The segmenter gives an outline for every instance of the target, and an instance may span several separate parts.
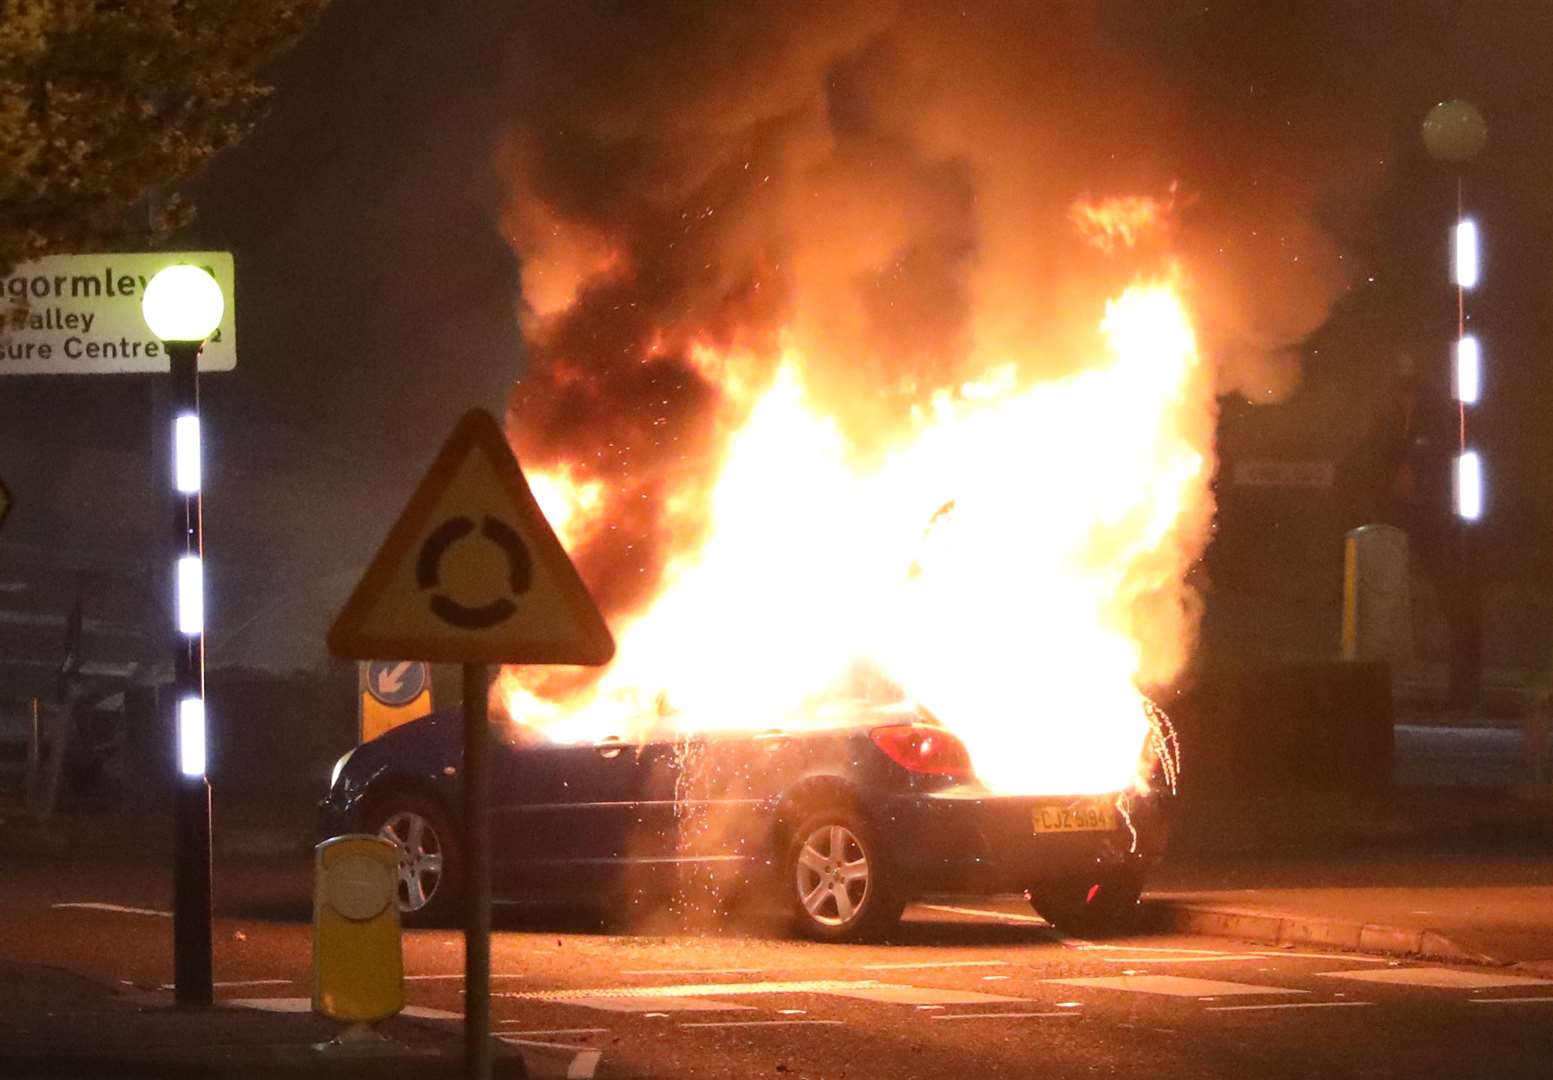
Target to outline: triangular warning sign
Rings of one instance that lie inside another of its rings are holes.
[[[495,418],[477,409],[463,416],[390,532],[327,635],[330,653],[345,659],[422,660],[481,663],[602,665],[614,655],[614,641],[596,606],[538,506]]]

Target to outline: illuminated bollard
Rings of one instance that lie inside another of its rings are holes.
[[[1387,525],[1370,525],[1351,530],[1345,538],[1343,599],[1342,656],[1344,660],[1386,660],[1390,665],[1393,686],[1410,674],[1413,662],[1412,613],[1408,537],[1402,529]]]
[[[377,836],[347,835],[325,841],[316,846],[313,942],[313,983],[312,1006],[315,1011],[336,1021],[370,1024],[396,1015],[404,1006],[402,945],[398,905],[396,901],[398,850],[393,843]]]

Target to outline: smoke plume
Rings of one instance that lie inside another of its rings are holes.
[[[1379,167],[1364,101],[1332,104],[1359,75],[1287,47],[1300,14],[1239,16],[1144,4],[535,3],[510,17],[510,125],[496,162],[509,191],[502,225],[521,262],[527,363],[508,424],[526,466],[568,464],[580,478],[604,480],[606,525],[573,553],[608,614],[633,611],[651,594],[667,559],[696,541],[697,509],[724,440],[786,351],[801,359],[804,393],[838,420],[859,455],[876,452],[935,394],[1012,361],[1025,382],[1068,375],[1093,349],[1104,300],[1135,277],[1179,266],[1220,391],[1275,401],[1298,381],[1294,347],[1323,320],[1353,269],[1323,226],[1360,203]],[[1162,214],[1139,234],[1097,238],[1074,219],[1077,203],[1147,196]]]

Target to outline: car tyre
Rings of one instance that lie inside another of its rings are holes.
[[[394,792],[374,801],[369,820],[370,831],[394,843],[399,851],[397,894],[402,924],[409,927],[436,926],[457,922],[463,916],[461,888],[463,880],[462,848],[450,817],[439,801],[417,792]]]
[[[842,942],[877,939],[895,928],[905,907],[875,831],[866,817],[851,808],[835,807],[806,815],[792,832],[783,864],[783,886],[796,928],[802,935],[819,941]]]
[[[1083,937],[1105,937],[1121,935],[1138,928],[1141,913],[1142,874],[1133,869],[1124,869],[1097,873],[1031,887],[1027,892],[1031,905],[1040,916],[1063,933]]]

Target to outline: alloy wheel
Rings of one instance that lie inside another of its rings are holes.
[[[441,841],[432,823],[413,811],[400,811],[388,817],[379,830],[379,835],[395,844],[398,849],[398,898],[401,911],[412,912],[425,907],[431,900],[441,883],[443,871],[443,853]]]
[[[820,924],[831,927],[845,926],[858,916],[867,896],[869,884],[869,864],[866,852],[855,834],[844,825],[831,823],[816,828],[805,838],[795,861],[795,883],[800,901],[810,917]]]

